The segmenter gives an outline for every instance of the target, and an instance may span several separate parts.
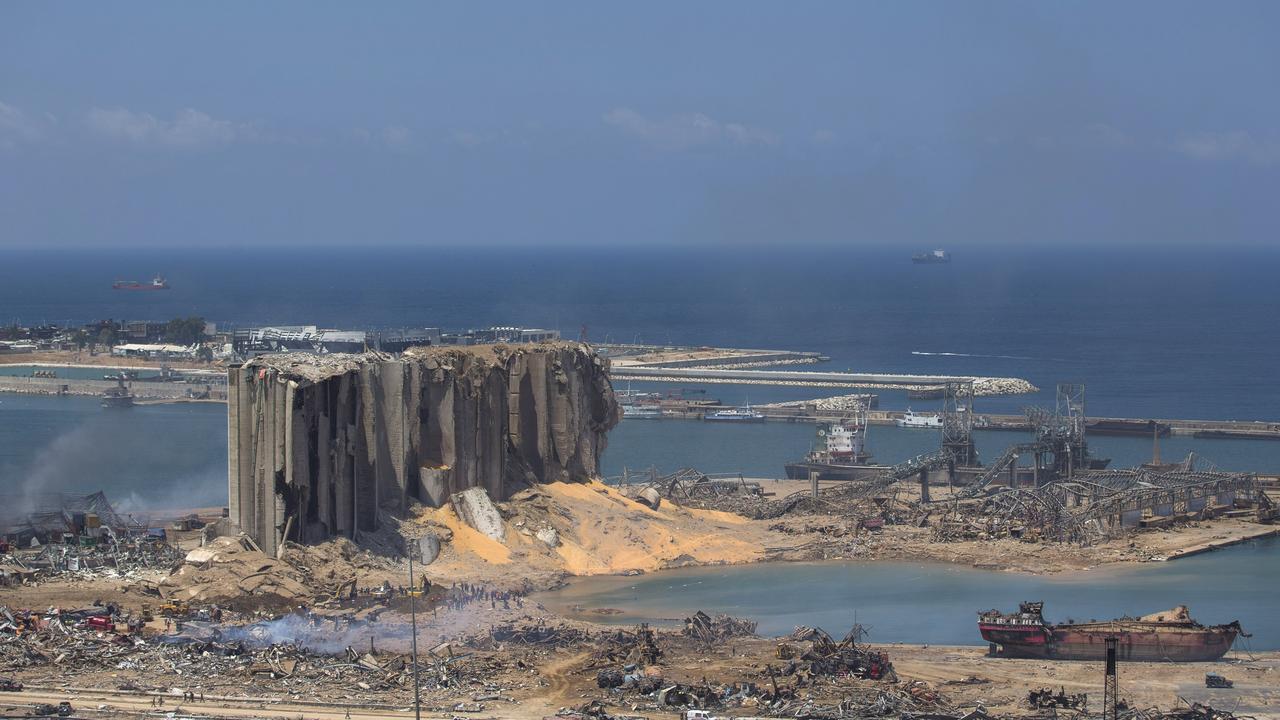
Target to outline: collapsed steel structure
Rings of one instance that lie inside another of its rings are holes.
[[[1191,460],[1181,466],[1159,467],[1145,466],[1127,470],[1086,471],[1036,487],[1001,487],[988,489],[980,498],[956,496],[946,517],[934,525],[937,539],[948,539],[965,534],[965,528],[993,535],[1031,532],[1046,540],[1089,543],[1122,534],[1126,530],[1157,519],[1203,518],[1221,511],[1232,511],[1242,506],[1253,509],[1261,519],[1268,519],[1275,508],[1260,487],[1256,474],[1195,469]]]

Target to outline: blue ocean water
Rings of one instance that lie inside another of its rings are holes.
[[[310,323],[334,327],[438,326],[450,329],[506,324],[553,327],[574,338],[583,324],[592,339],[814,350],[830,355],[834,369],[1022,376],[1046,389],[1038,395],[978,400],[978,411],[1016,412],[1026,404],[1052,405],[1056,381],[1085,381],[1091,415],[1277,420],[1273,377],[1280,303],[1270,284],[1280,272],[1280,251],[1206,251],[1184,248],[1165,251],[957,248],[950,266],[913,266],[906,251],[875,248],[769,250],[717,249],[244,249],[233,250],[6,251],[0,264],[0,322],[81,322],[101,318],[161,320],[195,314],[223,324]],[[205,478],[191,499],[219,503],[225,495],[225,410],[220,407],[137,408],[113,427],[91,400],[0,396],[0,488],[15,487],[33,476],[65,488],[97,484],[129,497],[168,499],[171,489]],[[654,466],[665,472],[684,466],[773,478],[811,447],[811,425],[718,426],[680,421],[627,420],[612,433],[602,469],[608,475]],[[1280,472],[1280,443],[1168,438],[1161,449],[1166,460],[1193,450],[1221,468]],[[877,461],[890,464],[938,446],[936,433],[876,426],[868,440]],[[732,403],[799,399],[846,391],[718,385],[706,387],[708,394]],[[1095,437],[1092,448],[1120,467],[1150,459],[1147,439]],[[102,461],[54,462],[68,446],[63,436],[84,437],[112,430]],[[144,279],[155,273],[167,275],[173,289],[163,292],[120,292],[109,287],[115,278]],[[981,457],[993,457],[1021,434],[978,433]],[[881,407],[906,408],[905,394],[885,390]],[[636,382],[635,390],[671,389]]]
[[[554,327],[573,338],[585,324],[592,339],[815,350],[831,356],[833,369],[1021,376],[1046,389],[1038,396],[982,400],[978,410],[1015,412],[1025,404],[1052,404],[1052,387],[1059,381],[1086,382],[1091,415],[1267,420],[1280,418],[1271,376],[1279,344],[1280,297],[1273,288],[1280,271],[1280,249],[1225,249],[1206,246],[1160,249],[952,247],[952,265],[914,266],[906,248],[753,248],[396,248],[290,249],[6,250],[0,264],[0,322],[76,322],[108,317],[161,320],[197,314],[221,323],[311,323],[333,327],[435,326],[461,328],[503,324]],[[749,396],[753,402],[811,396],[805,389],[719,387],[714,392],[730,402]],[[162,272],[173,285],[168,292],[112,291],[113,278],[145,279]],[[884,405],[903,408],[905,397],[888,393]]]

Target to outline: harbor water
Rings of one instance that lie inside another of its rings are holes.
[[[0,394],[0,478],[4,479],[3,495],[29,487],[55,491],[106,491],[110,497],[153,508],[217,506],[226,502],[226,406],[218,403],[142,405],[120,410],[103,410],[96,398]],[[724,424],[672,419],[625,419],[610,434],[601,469],[606,476],[622,475],[623,469],[642,474],[652,467],[664,474],[688,466],[708,472],[733,472],[756,478],[785,478],[784,464],[809,452],[816,426],[805,423]],[[1191,451],[1224,469],[1280,472],[1280,442],[1252,440],[1218,440],[1172,437],[1160,440],[1163,459],[1181,458]],[[872,425],[868,432],[868,447],[877,462],[892,464],[939,446],[938,431]],[[1127,467],[1150,459],[1151,440],[1138,437],[1095,437],[1089,442],[1097,454],[1113,458],[1113,467]],[[1025,436],[1015,432],[977,431],[976,440],[981,457],[990,458]]]
[[[1101,619],[1148,614],[1184,603],[1203,624],[1218,624],[1238,620],[1253,637],[1237,640],[1236,649],[1270,650],[1280,648],[1280,617],[1275,613],[1280,586],[1280,541],[1273,537],[1175,561],[1037,577],[940,563],[858,562],[773,563],[669,570],[635,577],[608,576],[576,579],[564,588],[534,596],[544,606],[583,618],[611,624],[674,623],[700,609],[758,620],[760,635],[775,636],[789,633],[798,625],[820,626],[838,637],[856,621],[869,627],[872,642],[982,645],[976,629],[977,612],[992,609],[1014,611],[1021,600],[1044,600],[1046,617],[1054,621]],[[607,614],[589,612],[600,607],[622,612]]]

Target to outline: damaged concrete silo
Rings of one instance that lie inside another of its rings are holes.
[[[584,345],[562,342],[531,345],[414,348],[396,357],[376,353],[320,356],[299,354],[259,358],[229,370],[229,503],[231,517],[270,554],[283,539],[310,542],[377,529],[379,512],[403,513],[411,499],[437,506],[462,489],[481,486],[496,501],[533,482],[584,481],[595,475],[608,432],[619,420],[619,409],[607,376],[607,365]]]

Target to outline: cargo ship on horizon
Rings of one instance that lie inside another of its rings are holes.
[[[930,252],[925,252],[913,254],[912,259],[913,264],[949,264],[951,261],[951,255],[945,250],[941,249],[937,249]]]
[[[116,280],[111,287],[116,290],[168,290],[169,286],[166,280],[161,276],[157,275],[148,283],[144,283],[134,280]]]
[[[1191,619],[1186,605],[1136,618],[1125,617],[1107,621],[1049,623],[1042,617],[1043,602],[1021,602],[1018,612],[1007,614],[994,610],[979,613],[979,631],[984,640],[992,644],[998,657],[1070,660],[1102,660],[1105,656],[1106,638],[1118,638],[1118,660],[1156,662],[1201,662],[1218,660],[1229,650],[1237,636],[1248,636],[1237,621],[1221,625],[1205,626]]]

